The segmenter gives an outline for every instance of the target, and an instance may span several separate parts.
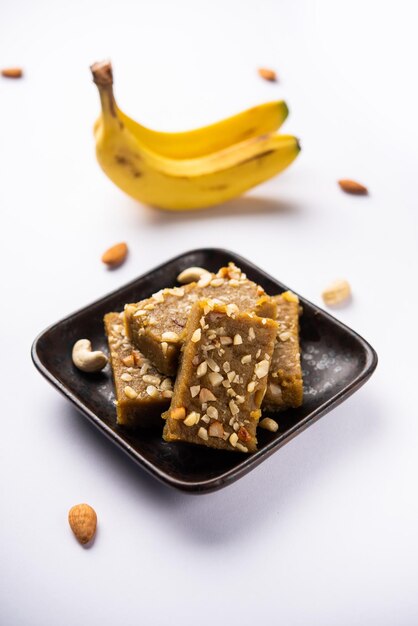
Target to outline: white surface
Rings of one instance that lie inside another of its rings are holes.
[[[2,482],[0,560],[0,624],[7,626],[135,625],[198,624],[369,625],[418,624],[417,488],[416,333],[417,164],[416,11],[411,3],[275,1],[209,3],[142,1],[52,3],[17,0],[2,5],[0,24],[0,65],[23,65],[27,76],[21,81],[0,80],[0,174],[2,299],[1,344],[2,416],[0,470]],[[29,356],[31,341],[42,328],[178,253],[199,246],[223,246],[239,252],[318,304],[322,287],[337,276],[350,279],[355,295],[352,305],[336,314],[370,341],[381,358],[376,374],[359,392],[232,487],[211,495],[196,498],[169,490],[144,474],[86,421],[36,373]],[[122,108],[148,125],[163,129],[187,128],[215,120],[263,100],[284,97],[292,110],[284,129],[302,138],[303,153],[286,173],[232,204],[196,214],[163,214],[137,205],[105,179],[95,161],[91,128],[98,111],[98,98],[88,72],[88,64],[107,56],[114,61],[117,97]],[[69,506],[84,500],[96,508],[100,525],[94,546],[85,551],[75,541],[66,523]],[[98,261],[106,246],[125,239],[132,250],[127,264],[109,274]],[[341,177],[357,178],[370,187],[370,198],[344,196],[335,183]],[[260,81],[255,70],[259,65],[274,66],[281,77],[277,86]]]

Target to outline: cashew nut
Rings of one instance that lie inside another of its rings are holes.
[[[102,370],[106,365],[108,360],[106,355],[100,351],[92,351],[91,341],[84,339],[80,339],[74,344],[72,352],[72,359],[75,366],[82,371],[87,372],[96,372]]]
[[[177,281],[181,283],[181,284],[185,284],[197,281],[202,277],[211,274],[206,269],[198,267],[189,267],[181,272],[177,277]]]

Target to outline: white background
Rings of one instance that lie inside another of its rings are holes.
[[[418,624],[418,611],[416,350],[417,270],[417,11],[412,2],[207,1],[67,2],[17,0],[0,3],[0,66],[22,65],[26,74],[22,81],[0,80],[1,332],[1,410],[0,623],[6,626],[153,625],[271,624],[320,626]],[[148,477],[99,433],[41,378],[29,359],[31,341],[44,327],[176,254],[200,246],[223,246],[240,253],[318,304],[321,290],[332,279],[345,276],[352,284],[354,301],[336,314],[371,342],[380,356],[379,368],[364,388],[250,474],[224,491],[198,497],[177,493]],[[145,124],[163,130],[179,130],[205,124],[266,100],[285,97],[292,112],[283,129],[300,137],[304,149],[295,163],[281,176],[228,205],[193,214],[169,214],[142,207],[121,193],[101,172],[95,160],[92,125],[98,111],[98,97],[87,68],[91,62],[109,57],[113,60],[118,101],[122,109]],[[96,540],[88,551],[77,544],[66,522],[69,507],[84,500],[95,507],[100,521]],[[123,239],[130,245],[130,259],[117,271],[108,273],[99,260],[104,248]],[[338,189],[337,178],[357,178],[371,189],[368,198],[347,197]],[[258,79],[256,67],[273,66],[281,78],[275,86]]]

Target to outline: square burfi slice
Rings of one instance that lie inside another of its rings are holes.
[[[179,354],[185,335],[185,326],[193,304],[199,300],[210,298],[220,304],[235,303],[240,311],[254,311],[258,316],[276,318],[277,306],[274,300],[265,293],[264,289],[249,279],[231,262],[227,267],[221,268],[217,274],[209,273],[196,283],[191,283],[186,286],[163,289],[147,299],[135,304],[130,304],[125,307],[125,325],[128,337],[151,361],[160,371],[168,375],[175,375],[178,365]]]
[[[279,326],[269,374],[266,394],[263,403],[263,408],[273,412],[289,408],[295,408],[301,406],[303,399],[303,383],[300,352],[299,329],[299,318],[301,310],[298,297],[291,292],[288,291],[273,297],[278,307],[277,319]]]
[[[211,300],[195,303],[191,311],[186,329],[186,336],[170,409],[163,416],[166,420],[163,436],[166,441],[183,441],[220,449],[254,452],[257,448],[256,429],[261,413],[260,407],[266,388],[270,363],[277,331],[277,323],[271,319],[258,317],[253,313],[239,312],[236,304],[217,305]]]
[[[116,399],[117,424],[134,427],[147,427],[161,423],[161,413],[168,408],[173,393],[171,378],[161,375],[146,357],[130,343],[126,336],[123,321],[123,313],[108,313],[104,319],[105,329],[108,339],[110,354],[110,363],[113,375]]]

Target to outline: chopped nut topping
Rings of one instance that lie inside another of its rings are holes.
[[[193,411],[187,415],[183,422],[186,426],[190,427],[193,426],[198,423],[200,418],[200,414],[194,411]]]
[[[219,366],[212,358],[208,358],[207,361],[207,363],[210,369],[214,372],[218,372],[220,371],[220,367]]]
[[[248,337],[250,341],[254,340],[256,335],[255,336],[255,331],[253,327],[249,328]]]
[[[290,291],[286,291],[281,294],[283,299],[289,302],[299,303],[299,299],[297,295]]]
[[[149,396],[154,398],[158,398],[160,395],[160,393],[158,389],[153,385],[149,385],[148,387],[147,385],[146,391]]]
[[[256,358],[258,359],[260,357],[261,353],[261,349],[259,349],[256,354]]]
[[[206,361],[204,361],[197,367],[196,374],[198,378],[199,378],[205,375],[207,372],[208,365]]]
[[[157,303],[163,303],[164,301],[164,297],[163,290],[157,291],[159,292],[154,293],[152,297],[154,298]]]
[[[231,337],[226,336],[222,336],[220,339],[220,343],[223,345],[229,345],[233,343],[233,341]]]
[[[211,286],[216,287],[220,286],[224,284],[224,279],[222,278],[214,278],[216,279],[212,279],[210,283]]]
[[[133,380],[133,377],[128,373],[124,373],[119,377],[125,382],[129,382]]]
[[[234,337],[233,342],[234,345],[239,345],[243,343],[243,342],[242,338],[240,334],[236,334]]]
[[[245,401],[245,397],[241,395],[236,395],[235,400],[238,404],[243,404]]]
[[[270,418],[266,417],[261,420],[258,425],[262,428],[271,432],[277,432],[277,431],[279,427],[278,423],[274,420]]]
[[[133,317],[142,317],[147,315],[147,311],[143,309],[138,309],[133,315]]]
[[[224,380],[222,375],[220,373],[216,372],[212,372],[208,374],[208,378],[211,384],[215,387],[217,386]]]
[[[197,434],[202,439],[206,441],[208,440],[208,432],[204,427],[200,427]]]
[[[225,388],[230,388],[231,386],[231,384],[229,380],[224,380],[223,379],[222,384]]]
[[[206,422],[204,423],[208,424],[210,423],[210,419],[207,414],[204,414],[201,418],[203,422]]]
[[[192,335],[191,340],[194,343],[196,343],[200,341],[201,337],[201,329],[199,328],[197,328]]]
[[[269,386],[269,391],[272,396],[276,399],[277,399],[281,398],[282,394],[282,391],[280,386],[273,383],[270,383]]]
[[[232,433],[229,438],[229,440],[230,444],[234,447],[236,447],[238,440],[238,436],[236,433]]]
[[[179,335],[176,333],[171,331],[167,331],[162,333],[162,339],[167,342],[178,342],[179,338]]]
[[[231,371],[227,373],[227,377],[230,383],[231,382],[234,380],[234,379],[236,375],[235,371]]]
[[[237,305],[233,303],[226,305],[225,309],[228,316],[228,317],[232,317],[234,314],[239,312],[239,309]]]
[[[161,345],[162,350],[164,355],[166,355],[168,347],[168,343],[166,342],[162,342]]]
[[[147,310],[154,310],[155,308],[155,304],[151,302],[144,306],[144,309]]]
[[[170,378],[165,378],[162,382],[160,386],[161,389],[164,390],[170,390],[172,387],[172,382]]]
[[[227,394],[232,397],[236,396],[237,395],[235,391],[232,387],[229,387],[227,390]]]
[[[222,367],[222,368],[226,374],[227,373],[230,371],[230,363],[227,361],[225,361]]]
[[[247,386],[247,390],[250,394],[251,393],[255,390],[257,383],[255,381],[251,381]]]
[[[237,442],[235,446],[238,450],[245,453],[248,452],[248,448],[247,447],[243,445],[238,442]]]
[[[144,375],[143,377],[143,381],[148,384],[159,386],[161,381],[160,377],[151,375]]]
[[[133,354],[123,358],[122,361],[123,364],[128,367],[132,367],[135,363]]]
[[[250,354],[246,355],[241,358],[241,363],[243,364],[247,364],[251,362],[252,358]]]
[[[170,415],[171,418],[177,420],[184,419],[186,415],[186,411],[184,407],[179,407],[171,410]]]
[[[248,442],[251,440],[251,436],[245,427],[241,426],[239,429],[238,433],[238,437],[241,441]]]
[[[224,431],[223,426],[220,421],[215,421],[210,424],[208,431],[210,436],[222,438],[224,435]]]
[[[135,390],[131,387],[129,386],[125,386],[124,391],[125,395],[130,399],[135,399],[137,398],[137,394]]]
[[[235,400],[231,400],[229,403],[229,408],[231,412],[231,414],[235,416],[236,415],[239,413],[239,408],[235,402],[233,401]]]
[[[212,279],[212,274],[208,273],[202,276],[197,283],[198,286],[201,287],[207,287],[210,283]]]
[[[283,342],[287,341],[291,337],[291,333],[288,331],[286,331],[279,333],[279,335],[278,335],[281,341]]]
[[[209,389],[205,388],[201,388],[199,395],[199,399],[201,403],[203,403],[211,401],[216,401],[217,399],[216,397]]]
[[[210,418],[215,419],[219,418],[218,417],[218,412],[217,408],[211,405],[207,409],[207,414]]]
[[[199,394],[200,390],[200,385],[195,385],[197,386],[191,386],[190,389],[190,393],[192,398],[196,397]]]
[[[268,361],[265,359],[261,360],[263,361],[259,361],[255,367],[254,372],[258,379],[259,378],[264,378],[264,376],[267,376],[269,369],[270,365]]]

